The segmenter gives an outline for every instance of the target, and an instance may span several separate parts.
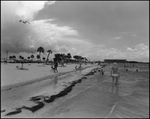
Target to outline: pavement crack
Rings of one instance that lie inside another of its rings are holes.
[[[106,118],[107,118],[111,115],[114,110],[116,106],[119,102],[116,102],[111,109],[109,114],[108,114]]]

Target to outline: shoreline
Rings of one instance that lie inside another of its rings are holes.
[[[36,107],[35,102],[31,102],[30,99],[31,98],[33,97],[33,99],[42,95],[48,97],[52,95],[59,95],[60,92],[63,92],[64,89],[70,86],[71,83],[77,82],[82,79],[79,79],[85,76],[80,74],[82,73],[78,73],[74,71],[70,71],[68,72],[62,73],[65,75],[61,75],[56,78],[58,78],[58,82],[55,84],[54,80],[56,79],[54,77],[53,80],[44,80],[41,82],[33,83],[30,85],[21,86],[16,88],[12,88],[11,90],[6,90],[1,92],[2,98],[1,97],[2,106],[1,104],[2,111],[1,113],[6,115],[10,113],[13,113],[13,110],[16,108],[17,109],[21,109],[23,105],[29,109],[29,106],[33,106],[33,108]],[[86,68],[89,74],[89,72],[88,68],[90,68],[91,69],[96,67],[90,66],[84,68],[81,70],[86,70]],[[15,116],[19,116],[17,115],[13,115],[13,117]],[[18,110],[14,111],[14,112],[18,112],[16,111]],[[8,112],[7,113],[7,114],[4,113]],[[5,117],[4,115],[3,117]],[[32,110],[32,107],[31,108]],[[32,115],[31,116],[32,118]]]
[[[1,91],[5,91],[10,90],[14,88],[17,88],[23,86],[29,85],[33,83],[39,82],[45,80],[52,79],[51,81],[53,82],[54,79],[53,79],[55,76],[59,76],[69,73],[76,71],[74,70],[70,70],[72,71],[65,72],[61,72],[56,74],[48,75],[46,76],[33,79],[32,79],[28,81],[21,82],[13,84],[2,86],[1,87]],[[86,66],[88,67],[84,67],[82,70],[92,67],[94,66]]]

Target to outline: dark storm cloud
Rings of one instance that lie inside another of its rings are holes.
[[[121,44],[124,44],[132,47],[141,42],[141,38],[143,39],[143,43],[148,43],[148,28],[149,20],[148,22],[149,16],[149,7],[148,2],[137,2],[131,1],[127,2],[123,1],[120,2],[116,1],[109,2],[101,1],[85,1],[87,2],[79,1],[69,2],[68,0],[67,2],[61,1],[63,2],[59,1],[57,3],[50,7],[46,7],[39,12],[35,19],[48,18],[58,18],[57,23],[61,24],[65,24],[71,26],[77,30],[84,38],[91,40],[96,43],[102,44],[109,44],[108,47],[115,47],[122,48]],[[136,40],[132,40],[132,37],[128,37],[128,35],[124,36],[124,39],[120,40],[118,44],[118,42],[112,45],[110,44],[109,43],[109,40],[119,36],[121,32],[127,32],[131,34],[137,34],[141,35]],[[128,42],[131,41],[130,43]]]
[[[20,19],[19,18],[14,21],[7,22],[7,24],[2,27],[1,32],[1,38],[2,52],[7,50],[11,51],[15,53],[17,53],[21,51],[28,52],[33,52],[33,48],[29,49],[30,41],[28,37],[28,36],[32,31],[28,25],[24,24],[19,22]]]

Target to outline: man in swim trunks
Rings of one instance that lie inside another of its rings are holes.
[[[116,81],[115,85],[118,85],[118,79],[120,76],[119,70],[118,69],[116,61],[113,65],[113,68],[112,66],[110,77],[112,77],[112,83],[114,83],[114,79],[116,79]]]

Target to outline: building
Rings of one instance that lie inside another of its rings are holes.
[[[125,59],[104,59],[104,62],[107,63],[115,63],[113,62],[120,63],[124,63],[128,61]]]

